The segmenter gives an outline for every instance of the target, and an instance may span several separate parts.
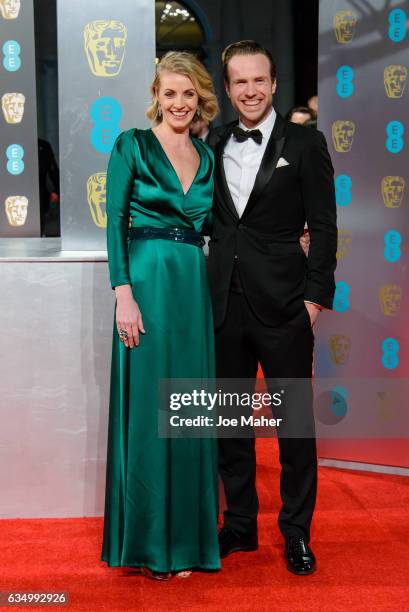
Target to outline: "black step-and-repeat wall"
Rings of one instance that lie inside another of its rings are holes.
[[[344,412],[338,416],[347,419],[352,413],[377,414],[379,439],[371,440],[325,440],[320,442],[320,454],[328,457],[350,459],[405,466],[409,466],[409,450],[408,431],[402,431],[402,437],[380,441],[383,426],[391,421],[402,400],[402,391],[409,374],[409,277],[408,273],[409,203],[409,58],[409,1],[361,0],[322,0],[320,4],[319,67],[319,127],[326,135],[334,164],[338,214],[339,235],[337,281],[333,314],[321,317],[316,374],[337,378],[338,403],[333,407]],[[361,379],[364,392],[355,396],[348,381]]]
[[[0,237],[31,237],[40,235],[37,126],[33,4],[32,0],[0,0],[0,48],[1,52],[0,75],[0,94],[1,106],[0,129]]]

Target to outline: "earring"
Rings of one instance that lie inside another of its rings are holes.
[[[158,117],[161,117],[162,115],[162,110],[160,105],[158,105],[158,108],[157,113]]]
[[[200,106],[198,106],[194,117],[194,120],[196,120],[200,119],[202,112],[202,110]]]

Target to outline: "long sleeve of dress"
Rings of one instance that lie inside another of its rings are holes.
[[[134,129],[120,133],[116,140],[109,159],[107,174],[107,195],[106,200],[107,222],[107,245],[110,279],[112,288],[118,285],[130,284],[128,254],[128,234],[130,203],[130,198],[135,175],[135,162],[133,137]]]

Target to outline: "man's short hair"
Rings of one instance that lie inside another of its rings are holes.
[[[290,108],[285,117],[286,120],[291,121],[292,115],[295,113],[299,113],[309,115],[310,119],[309,120],[311,121],[316,120],[317,117],[315,111],[309,107],[305,106],[295,106],[291,108]]]
[[[270,65],[270,73],[273,82],[276,78],[276,65],[269,50],[262,46],[254,40],[243,40],[238,42],[231,44],[225,48],[222,54],[222,59],[224,80],[228,83],[229,82],[228,73],[228,64],[232,58],[237,55],[251,55],[262,54],[268,58]]]

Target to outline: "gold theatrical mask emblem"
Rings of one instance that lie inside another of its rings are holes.
[[[104,77],[112,77],[117,76],[120,72],[125,53],[125,48],[127,36],[127,28],[122,22],[114,20],[96,20],[87,24],[84,29],[84,46],[90,69],[95,76]]]
[[[329,341],[330,353],[332,362],[337,365],[345,365],[348,361],[351,344],[351,341],[349,337],[341,334],[337,334],[330,336]]]
[[[17,19],[19,15],[20,10],[21,2],[20,0],[0,0],[0,9],[1,15],[4,19],[8,20]]]
[[[9,124],[16,124],[21,123],[24,114],[25,102],[25,96],[21,93],[14,92],[10,93],[6,93],[2,96],[1,100],[1,104],[3,113],[5,120]]]
[[[355,31],[357,21],[357,17],[352,11],[344,10],[336,13],[333,20],[333,25],[336,38],[337,42],[341,44],[345,44],[350,42],[353,38]]]
[[[334,147],[337,152],[349,152],[352,146],[355,130],[355,122],[348,120],[338,120],[332,123],[332,136]]]
[[[405,187],[405,178],[398,176],[386,176],[382,178],[381,187],[382,195],[384,203],[387,208],[399,208],[401,205],[403,199]]]
[[[349,251],[349,247],[352,241],[352,231],[339,229],[338,232],[338,245],[336,255],[337,259],[340,260],[344,259],[347,255]]]
[[[102,228],[106,228],[107,224],[106,205],[106,172],[99,172],[90,176],[87,181],[87,198],[92,218],[96,226]]]
[[[395,316],[400,310],[402,298],[402,287],[398,285],[394,284],[388,284],[380,287],[379,292],[379,298],[382,311],[385,316]]]
[[[9,225],[14,226],[23,226],[26,222],[29,200],[24,196],[8,196],[5,201],[5,209]]]
[[[378,413],[381,418],[385,421],[391,421],[396,415],[396,406],[400,405],[402,401],[402,397],[399,397],[400,394],[389,391],[381,391],[377,393],[377,401]]]
[[[407,79],[408,71],[406,67],[402,65],[391,65],[384,68],[384,82],[386,93],[389,98],[396,99],[401,98],[403,95]]]

